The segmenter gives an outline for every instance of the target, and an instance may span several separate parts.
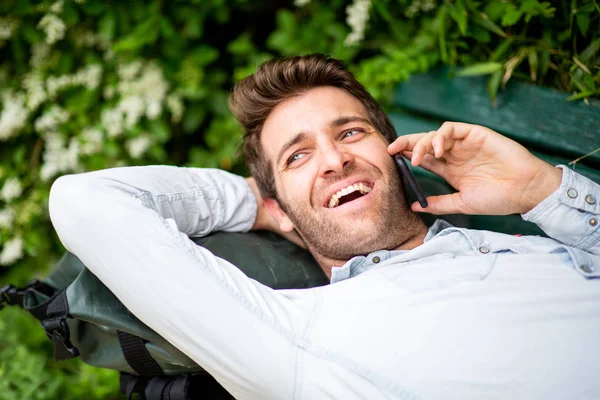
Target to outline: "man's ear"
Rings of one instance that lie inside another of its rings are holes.
[[[264,206],[268,213],[278,222],[279,228],[282,232],[291,232],[295,227],[294,225],[287,215],[281,208],[276,200],[272,198],[267,198],[263,200]]]

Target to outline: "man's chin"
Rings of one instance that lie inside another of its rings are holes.
[[[389,238],[386,232],[378,232],[372,224],[356,224],[351,227],[341,228],[335,235],[332,231],[318,237],[314,237],[308,240],[311,250],[325,257],[336,260],[346,260],[359,255],[365,255],[378,250],[385,248]]]

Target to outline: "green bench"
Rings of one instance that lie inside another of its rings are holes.
[[[567,102],[565,93],[529,84],[511,81],[504,92],[498,94],[497,107],[493,107],[486,90],[486,78],[449,77],[450,69],[444,66],[425,74],[413,76],[409,81],[399,86],[395,93],[393,107],[388,113],[399,135],[435,130],[445,121],[459,121],[486,126],[521,143],[537,156],[554,165],[568,163],[600,147],[600,100],[590,100],[588,105],[582,101]],[[448,216],[450,222],[472,228],[515,234],[544,234],[535,225],[521,220],[519,215],[507,216],[471,216],[461,219],[457,216]],[[414,171],[427,196],[451,192],[451,188],[439,178],[417,167]],[[575,170],[596,182],[600,182],[600,152],[596,152],[576,163]],[[425,216],[425,220],[432,220],[430,216]]]

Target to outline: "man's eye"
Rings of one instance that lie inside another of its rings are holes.
[[[288,160],[288,165],[296,161],[305,156],[305,153],[294,153]]]
[[[362,131],[357,129],[352,129],[347,131],[343,134],[342,138],[345,138],[357,135],[358,134],[362,133]]]

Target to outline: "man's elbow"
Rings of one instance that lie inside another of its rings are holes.
[[[94,211],[94,197],[93,180],[87,179],[84,174],[66,175],[59,178],[52,184],[49,197],[49,213],[51,221],[64,246],[69,247],[69,238],[85,233],[81,230],[85,229],[86,221]]]

